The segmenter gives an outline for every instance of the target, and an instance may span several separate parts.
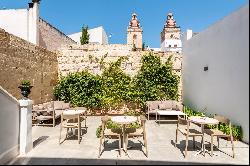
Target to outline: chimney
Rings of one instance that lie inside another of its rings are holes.
[[[33,3],[29,3],[28,2],[29,8],[33,8],[34,3],[33,5]]]
[[[28,34],[28,41],[29,41],[34,44],[39,45],[39,31],[38,29],[39,25],[38,27],[39,21],[39,6],[40,0],[33,0],[31,1],[33,2],[29,3],[29,7],[28,12],[29,10],[28,14],[29,12],[28,21],[28,29],[29,27]]]
[[[192,38],[193,34],[192,30],[191,29],[187,29],[187,37],[186,35],[187,39],[185,40],[188,40]]]

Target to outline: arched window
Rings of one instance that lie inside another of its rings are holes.
[[[137,35],[135,33],[133,36],[133,44],[135,44],[136,46],[137,42]]]

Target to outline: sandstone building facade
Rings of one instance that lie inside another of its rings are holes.
[[[142,48],[142,35],[143,31],[139,21],[137,18],[137,17],[136,13],[133,13],[132,15],[131,22],[130,20],[129,25],[127,29],[127,43],[128,45],[132,45],[132,46],[134,45],[136,49],[141,50]]]
[[[0,30],[0,85],[11,94],[18,99],[22,98],[21,97],[20,89],[18,89],[22,80],[30,80],[32,87],[31,93],[29,97],[33,100],[35,104],[49,101],[54,98],[53,93],[53,88],[56,84],[58,76],[58,66],[57,55],[53,52],[49,51],[44,48],[35,45],[31,43],[20,38],[10,34],[1,29]]]
[[[169,51],[180,52],[181,52],[182,48],[181,34],[181,30],[179,26],[176,25],[176,21],[174,20],[173,15],[172,13],[168,13],[167,18],[167,20],[161,33],[161,50],[165,52]]]

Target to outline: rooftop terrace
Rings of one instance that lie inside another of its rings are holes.
[[[208,152],[204,156],[201,154],[194,156],[198,149],[193,149],[191,138],[190,138],[187,158],[184,158],[185,137],[179,133],[178,138],[177,147],[174,146],[176,124],[175,122],[163,123],[163,122],[159,125],[153,120],[147,120],[146,123],[147,138],[148,142],[149,157],[147,158],[144,153],[144,147],[141,145],[142,139],[129,139],[129,146],[133,147],[128,150],[128,157],[123,152],[120,158],[117,148],[118,148],[118,141],[114,140],[109,140],[99,159],[98,156],[99,138],[96,137],[96,129],[101,123],[101,116],[89,116],[87,119],[87,128],[85,131],[80,144],[78,144],[77,137],[65,140],[60,146],[58,142],[59,136],[59,130],[60,124],[57,124],[56,127],[51,127],[35,126],[32,128],[33,144],[33,150],[23,156],[20,156],[14,160],[13,160],[8,164],[79,164],[108,164],[112,165],[129,164],[177,164],[249,164],[249,145],[239,141],[235,141],[235,159],[230,156],[232,153],[230,142],[220,138],[220,150],[214,147],[214,152],[219,155],[211,157]],[[210,152],[210,137],[205,134],[206,147]],[[200,145],[200,139],[197,137],[196,145]],[[62,137],[65,137],[66,129],[64,129],[62,133]],[[200,130],[200,127],[193,124],[193,126]],[[213,144],[217,145],[216,140]]]

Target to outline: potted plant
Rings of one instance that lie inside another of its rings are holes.
[[[21,89],[21,93],[25,100],[26,99],[27,99],[29,94],[30,94],[31,91],[30,91],[33,86],[30,85],[30,81],[28,80],[22,80],[21,83],[21,85],[17,88]]]

